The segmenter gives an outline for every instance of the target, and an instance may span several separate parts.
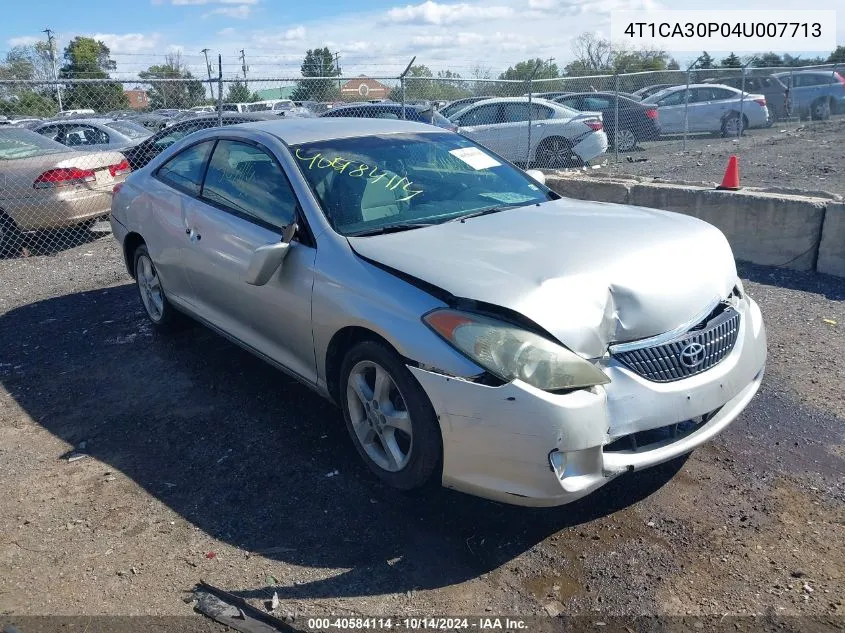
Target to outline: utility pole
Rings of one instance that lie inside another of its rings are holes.
[[[551,78],[552,78],[551,75],[552,75],[551,70],[551,66],[555,59],[554,57],[549,57],[546,63],[549,71],[550,77]]]
[[[55,48],[53,32],[51,29],[47,28],[43,32],[47,34],[50,57],[53,76],[54,81],[58,81],[56,62]],[[57,99],[59,112],[63,111],[61,88],[57,83],[56,85]]]
[[[215,99],[212,80],[211,73],[211,67],[208,60],[208,55],[209,49],[205,48],[200,51],[204,54],[205,58],[208,76],[210,93],[211,93],[211,99],[213,100]]]
[[[247,84],[247,72],[248,68],[245,61],[245,53],[244,49],[240,49],[240,57],[242,64],[242,68],[244,79],[245,86]]]
[[[334,52],[335,64],[335,71],[338,78],[338,89],[340,93],[341,87],[341,71],[339,63],[339,52]]]

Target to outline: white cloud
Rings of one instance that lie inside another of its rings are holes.
[[[511,15],[515,12],[510,6],[486,6],[482,4],[461,3],[457,4],[443,4],[429,0],[419,4],[391,8],[382,23],[445,25],[463,22],[500,19]]]
[[[43,39],[33,36],[21,36],[19,37],[14,37],[7,40],[9,47],[24,46],[30,46]]]
[[[216,32],[219,37],[230,37],[234,35],[237,30],[232,27],[227,27]]]
[[[109,47],[111,53],[135,53],[155,51],[161,47],[161,36],[156,33],[151,34],[133,33],[122,34],[104,33],[96,33],[89,36],[103,42]]]
[[[252,8],[251,5],[243,4],[232,6],[228,6],[216,8],[209,12],[204,14],[203,17],[208,17],[216,15],[219,15],[235,19],[246,19],[250,16]]]

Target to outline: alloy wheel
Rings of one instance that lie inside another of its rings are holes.
[[[409,464],[413,447],[413,429],[410,415],[404,398],[389,372],[374,361],[362,360],[352,368],[347,381],[347,405],[350,418],[357,439],[369,458],[381,469],[391,472],[399,472]]]
[[[142,255],[137,260],[136,269],[136,277],[142,302],[151,320],[158,322],[162,319],[164,311],[164,298],[160,282],[154,267],[150,259],[147,255]]]
[[[617,131],[616,136],[616,144],[619,151],[630,151],[636,146],[637,140],[635,135],[631,129],[622,129]]]

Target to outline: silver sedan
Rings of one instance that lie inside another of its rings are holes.
[[[701,220],[656,210],[564,199],[543,186],[541,174],[523,172],[465,137],[424,124],[376,119],[318,118],[260,122],[199,131],[179,141],[117,187],[110,220],[150,321],[159,330],[174,330],[187,314],[293,376],[341,407],[351,439],[362,459],[381,480],[398,489],[414,489],[436,480],[448,487],[518,505],[557,505],[579,499],[619,475],[683,456],[730,424],[754,396],[762,379],[766,357],[765,331],[759,309],[743,290],[729,245],[720,231]]]

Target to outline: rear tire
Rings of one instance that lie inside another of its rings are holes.
[[[18,254],[23,244],[22,235],[15,222],[0,210],[0,257],[14,256]]]
[[[535,166],[542,168],[548,168],[552,169],[579,166],[584,162],[574,153],[572,143],[566,138],[557,136],[553,136],[542,140],[539,144],[535,152]]]
[[[618,151],[623,152],[631,151],[636,148],[638,141],[636,134],[630,128],[622,128],[615,133],[615,141]]]
[[[821,98],[813,103],[810,109],[811,119],[816,120],[826,120],[830,118],[832,111],[830,98]]]
[[[154,265],[145,244],[141,244],[136,249],[133,255],[134,268],[136,283],[143,308],[149,320],[156,329],[163,332],[175,331],[184,324],[184,318],[168,301]]]
[[[341,366],[338,398],[350,436],[359,454],[373,473],[388,486],[405,491],[420,489],[433,482],[440,469],[442,450],[439,422],[426,393],[405,366],[398,354],[384,344],[373,341],[362,341],[348,351]]]
[[[721,135],[724,137],[731,137],[742,136],[747,128],[748,122],[744,114],[741,120],[739,113],[733,113],[726,117],[722,124]]]

